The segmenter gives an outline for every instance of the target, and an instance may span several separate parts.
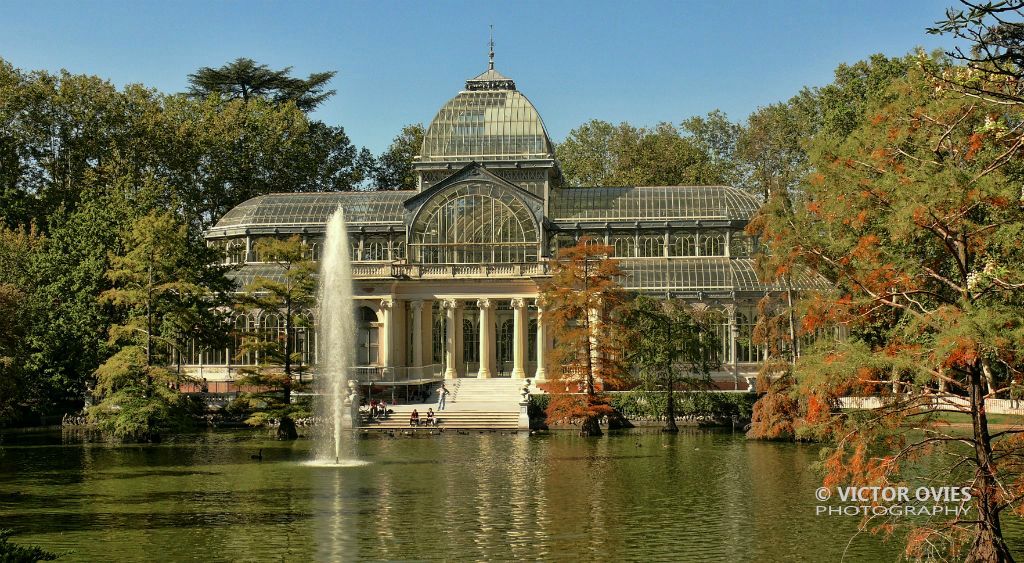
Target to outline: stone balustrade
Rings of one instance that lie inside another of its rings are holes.
[[[514,279],[533,276],[544,276],[550,274],[547,263],[510,263],[488,264],[462,264],[448,265],[426,264],[364,263],[354,263],[351,268],[353,277],[357,279],[414,279],[507,278]]]

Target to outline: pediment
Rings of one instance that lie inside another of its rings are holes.
[[[438,193],[454,185],[469,181],[484,182],[498,185],[505,189],[509,189],[528,202],[531,207],[533,202],[543,205],[543,200],[536,195],[490,172],[482,163],[472,162],[429,188],[405,200],[403,204],[407,211],[415,211],[425,202]]]

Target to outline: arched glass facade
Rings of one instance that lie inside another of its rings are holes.
[[[535,218],[524,202],[508,190],[492,184],[475,183],[455,186],[437,195],[421,210],[413,224],[410,245],[411,256],[418,262],[432,264],[510,263],[532,262],[538,259],[538,232]]]

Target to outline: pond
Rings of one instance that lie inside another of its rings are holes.
[[[685,430],[677,436],[640,430],[588,440],[566,431],[543,435],[447,432],[441,435],[348,437],[345,449],[366,464],[341,468],[309,467],[311,441],[277,442],[253,431],[219,431],[179,437],[159,445],[109,445],[62,440],[60,434],[7,434],[0,437],[0,528],[14,528],[14,541],[68,553],[62,560],[248,561],[466,559],[770,561],[895,560],[901,549],[900,543],[857,531],[858,517],[815,515],[815,492],[821,480],[809,467],[819,452],[815,446],[751,442],[729,431]],[[1024,545],[1017,525],[1010,546],[1018,553]],[[250,458],[262,449],[262,461]]]

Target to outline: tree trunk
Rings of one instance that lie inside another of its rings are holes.
[[[593,437],[602,436],[603,434],[598,421],[599,416],[588,414],[584,419],[581,425],[580,436],[587,437]]]
[[[999,515],[998,498],[998,488],[985,407],[985,387],[984,372],[980,359],[969,369],[968,380],[968,388],[971,404],[973,434],[977,467],[974,492],[974,504],[978,511],[977,520],[978,531],[965,560],[969,562],[997,562],[1014,561],[1002,535]]]
[[[994,374],[990,368],[988,361],[983,359],[981,363],[984,376],[987,387],[987,394],[991,394],[993,398],[997,398],[997,394],[996,391],[998,388],[996,383]]]
[[[290,417],[286,415],[281,418],[276,434],[277,439],[282,440],[294,440],[298,438],[298,434],[294,420]]]
[[[284,363],[284,373],[283,400],[285,405],[290,405],[291,385],[292,380],[291,373],[291,343],[292,319],[292,302],[290,297],[285,299],[286,309],[285,328]]]
[[[791,351],[791,365],[795,366],[799,353],[798,344],[795,327],[795,315],[793,305],[793,298],[792,285],[790,277],[786,275],[785,280],[787,284],[788,323]]]
[[[671,368],[669,365],[667,375],[667,392],[668,394],[667,399],[666,416],[665,425],[662,430],[663,432],[678,433],[679,430],[675,420],[676,416],[676,413],[674,397],[674,381],[671,374]]]

